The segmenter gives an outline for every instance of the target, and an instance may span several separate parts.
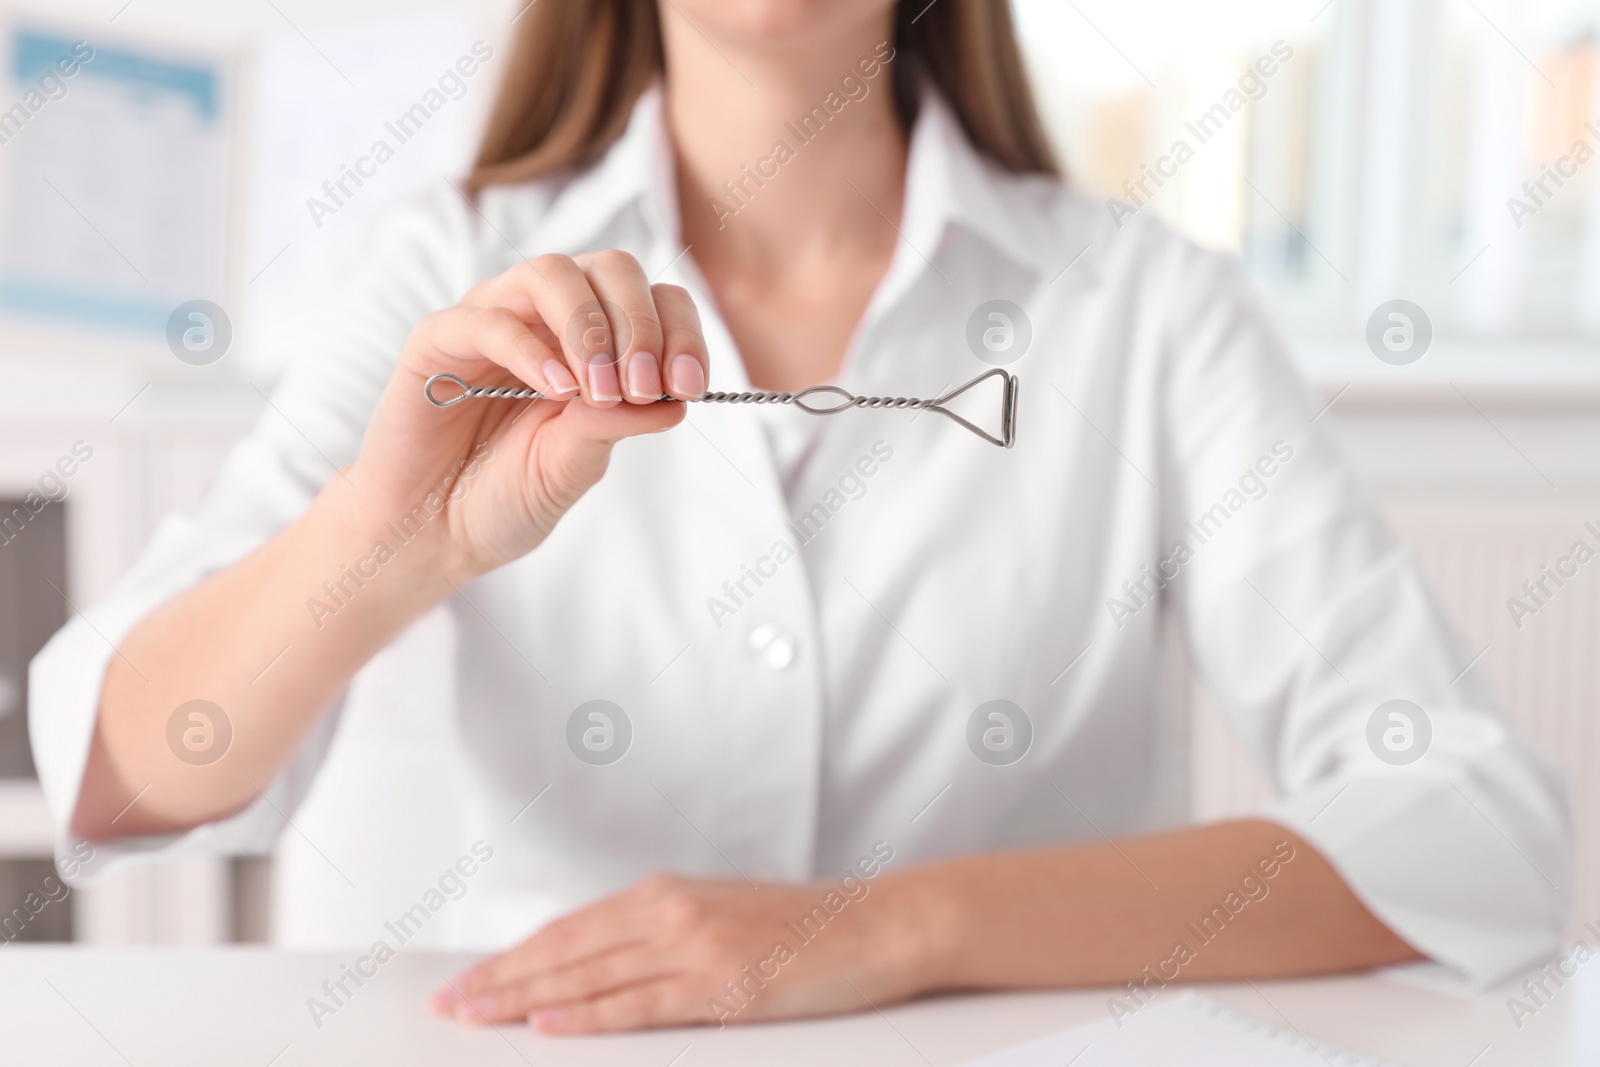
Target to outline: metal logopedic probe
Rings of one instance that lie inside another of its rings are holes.
[[[812,415],[833,415],[852,408],[885,408],[927,410],[943,415],[990,443],[1005,448],[1012,448],[1015,442],[1016,414],[1019,379],[1002,368],[993,368],[935,399],[857,396],[837,386],[823,385],[806,388],[796,393],[755,391],[739,392],[709,392],[689,402],[664,394],[660,399],[687,402],[742,404],[790,404]],[[439,374],[428,378],[424,386],[424,395],[429,403],[440,408],[447,408],[467,399],[546,399],[545,395],[531,388],[504,388],[473,386],[453,374]],[[998,376],[1002,381],[1001,434],[994,436],[943,405],[990,378]],[[434,387],[441,382],[453,384],[461,390],[457,395],[444,399],[434,396]],[[838,398],[832,403],[817,404],[809,399],[824,396]]]

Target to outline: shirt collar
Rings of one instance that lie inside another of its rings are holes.
[[[676,204],[676,184],[673,155],[665,123],[661,90],[653,84],[639,96],[623,134],[610,146],[597,164],[576,174],[551,205],[542,237],[547,247],[582,249],[595,244],[627,209],[637,208],[653,235],[674,247],[681,247],[680,228]]]
[[[925,81],[909,149],[903,235],[920,251],[933,256],[951,226],[959,226],[1026,269],[1054,275],[1075,252],[1054,213],[1046,207],[1054,179],[1010,173],[980,154],[970,143],[953,112],[937,91]],[[636,207],[655,238],[671,249],[681,248],[672,146],[666,129],[661,89],[652,85],[638,99],[624,133],[592,168],[575,176],[552,205],[544,238],[547,247],[585,248],[595,243],[624,211]]]
[[[904,228],[909,240],[921,237],[930,256],[952,227],[960,227],[1019,265],[1037,272],[1052,272],[1060,267],[1062,240],[1051,213],[1043,207],[1042,196],[1055,180],[1011,173],[980,154],[968,139],[952,109],[932,85],[924,81],[909,151]]]

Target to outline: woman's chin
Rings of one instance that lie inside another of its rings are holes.
[[[666,20],[673,18],[675,13],[688,19],[702,34],[744,47],[782,47],[839,36],[864,23],[877,24],[894,5],[894,0],[675,0],[662,6],[662,18]]]

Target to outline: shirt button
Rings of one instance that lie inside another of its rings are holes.
[[[761,624],[751,631],[748,642],[751,652],[762,665],[773,671],[781,671],[786,669],[794,662],[796,651],[794,642],[771,624]]]

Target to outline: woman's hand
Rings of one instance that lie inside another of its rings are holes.
[[[702,1023],[720,1024],[862,1010],[899,1001],[932,987],[933,933],[888,876],[797,886],[693,879],[657,874],[622,892],[557,920],[515,947],[474,966],[433,996],[432,1010],[470,1023],[522,1021],[549,1033],[576,1033]]]
[[[664,392],[684,400],[702,395],[707,381],[707,355],[697,313],[685,289],[651,284],[635,258],[621,251],[570,257],[549,254],[523,263],[469,291],[458,306],[431,314],[415,328],[371,420],[360,455],[349,475],[366,521],[397,524],[423,507],[423,537],[444,577],[457,584],[517,558],[538,546],[565,512],[602,476],[613,445],[624,437],[666,430],[683,419],[683,405],[661,399]],[[445,410],[432,406],[422,396],[425,380],[439,373],[451,373],[475,385],[535,388],[553,400],[525,403],[472,398]]]

